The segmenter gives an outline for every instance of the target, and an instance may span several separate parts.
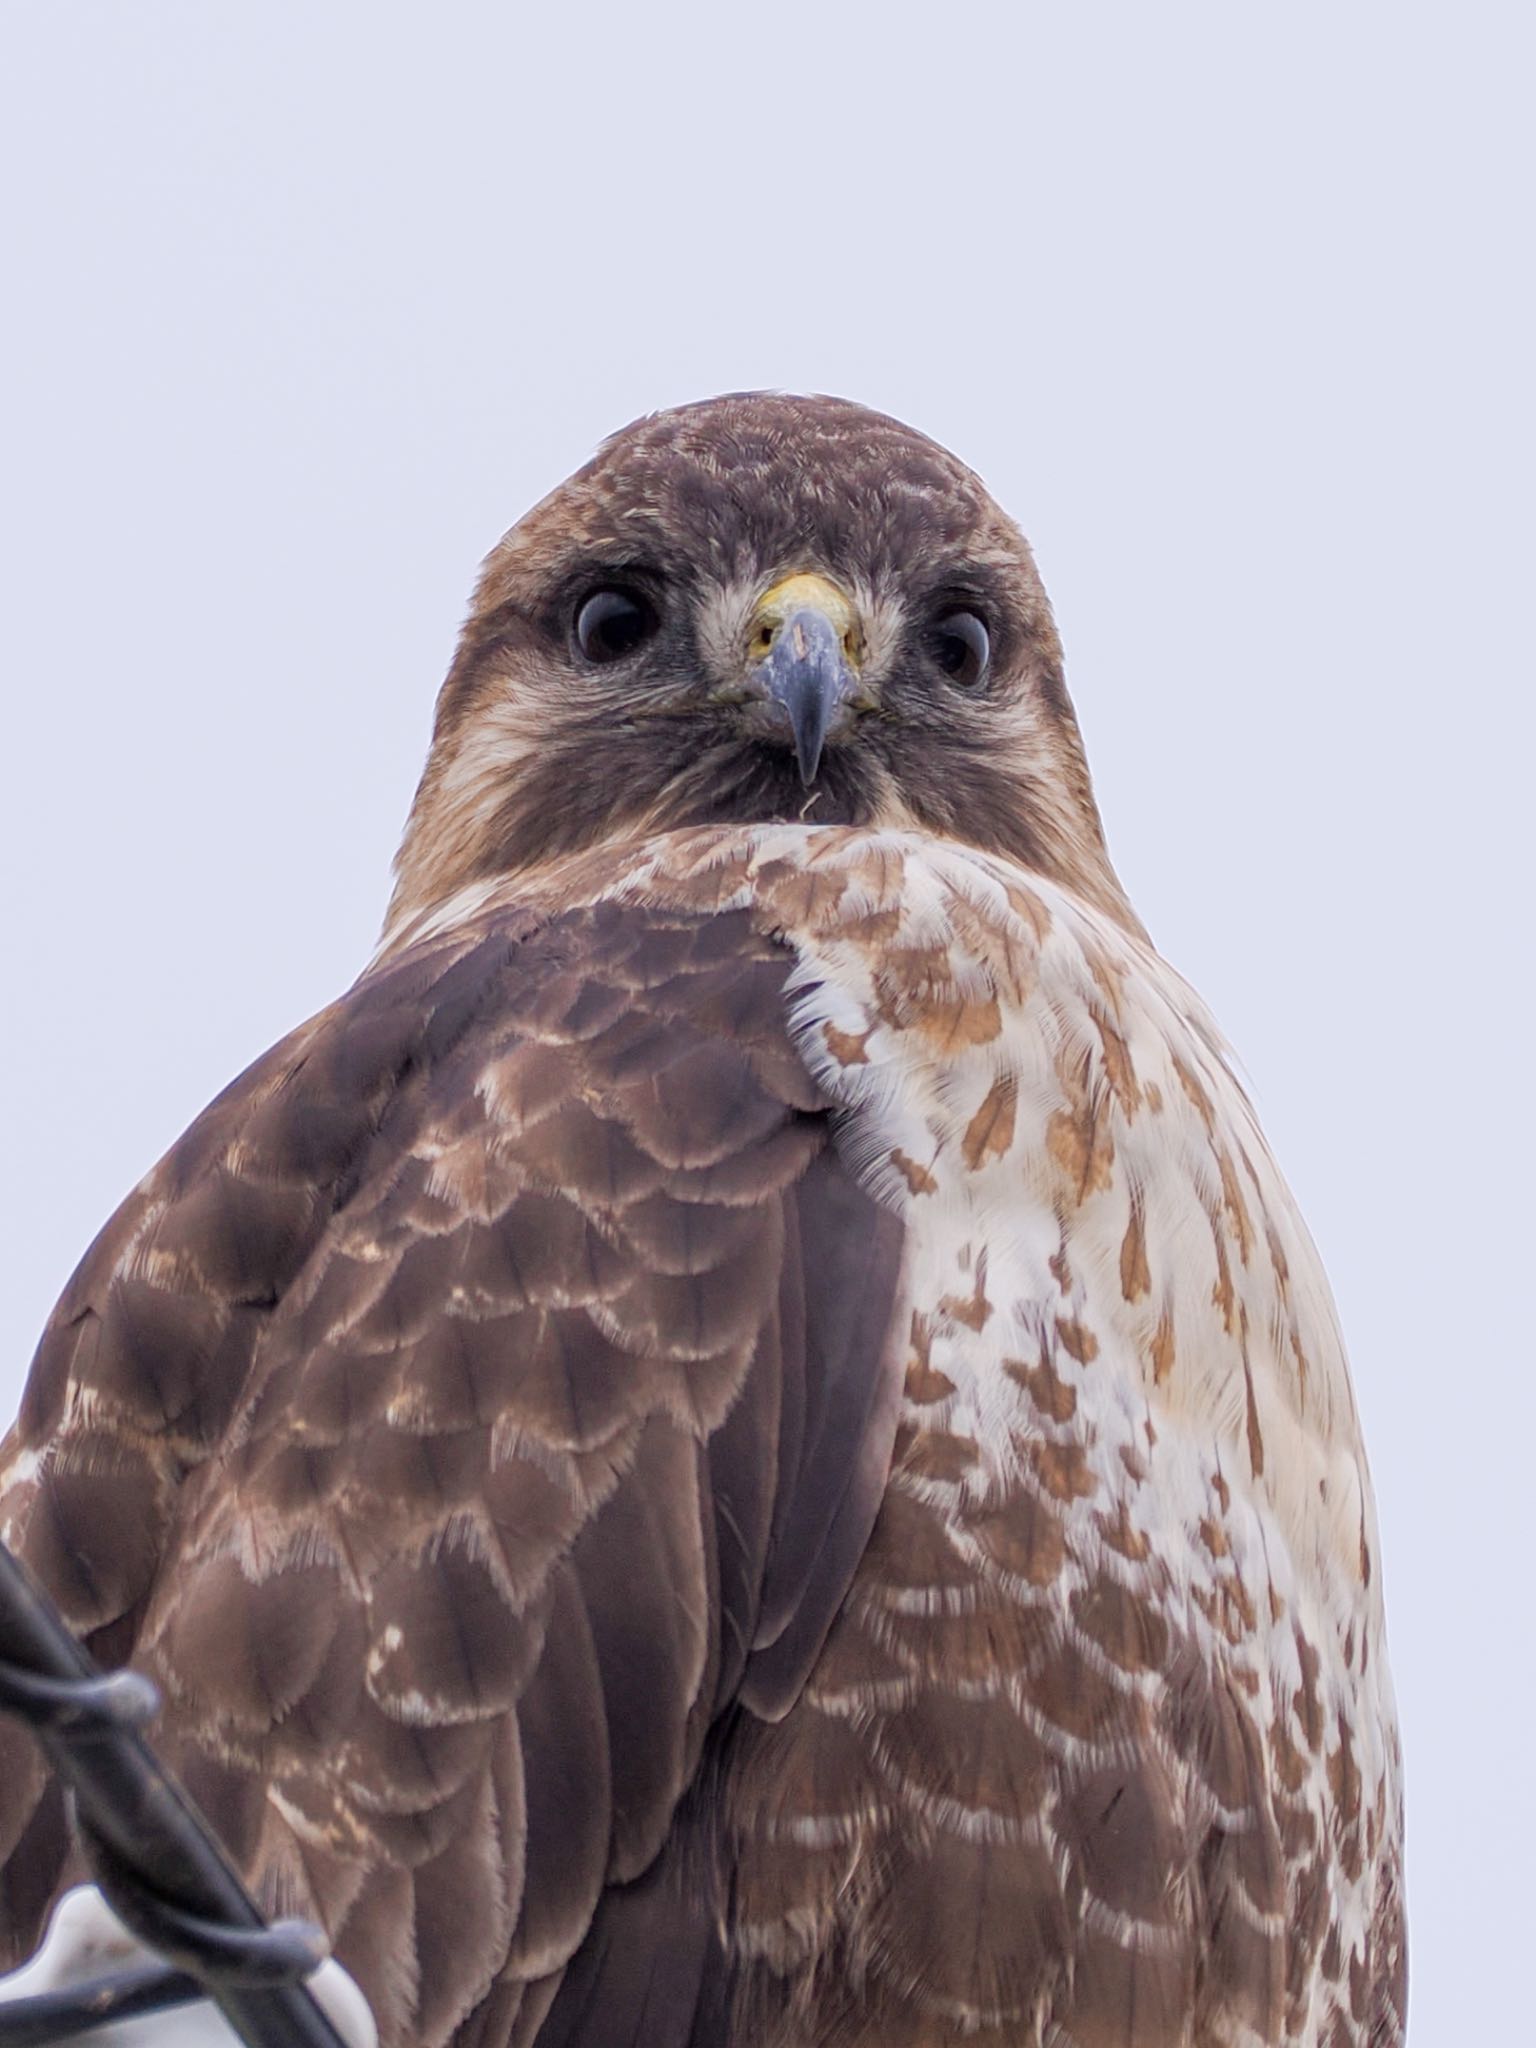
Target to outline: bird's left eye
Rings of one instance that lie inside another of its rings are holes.
[[[577,608],[573,628],[575,640],[583,657],[596,664],[613,663],[632,653],[655,633],[660,623],[655,608],[644,595],[632,589],[614,586],[600,588],[590,593]]]
[[[930,652],[937,666],[947,678],[961,687],[974,688],[985,678],[990,658],[990,637],[985,623],[974,611],[954,609],[944,613],[935,622],[929,634]]]

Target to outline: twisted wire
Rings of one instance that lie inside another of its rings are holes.
[[[166,1961],[160,1966],[139,1966],[65,1990],[0,2006],[0,2048],[36,2048],[134,2013],[163,2009],[202,1994],[213,2000],[247,2048],[345,2048],[345,2044],[304,1983],[328,1954],[324,1933],[306,1920],[265,1921],[200,1814],[154,1755],[140,1731],[158,1711],[159,1697],[151,1681],[132,1671],[100,1672],[16,1558],[0,1543],[0,1709],[29,1726],[72,1800],[77,1830],[101,1891],[130,1932]]]

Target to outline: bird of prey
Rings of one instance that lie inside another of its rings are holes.
[[[101,1660],[143,1668],[166,1695],[162,1748],[270,1910],[312,1914],[372,2003],[386,2048],[588,2043],[611,2048],[1388,2048],[1405,2029],[1400,1772],[1372,1496],[1338,1323],[1318,1258],[1206,1009],[1152,947],[1109,862],[1050,612],[1025,541],[968,468],[923,435],[844,400],[741,394],[642,419],[524,518],[488,558],[440,702],[379,952],[354,986],[230,1085],[105,1225],[48,1324],[0,1470],[4,1532]],[[18,1952],[77,1867],[58,1800],[19,1733],[0,1756],[0,1912]]]

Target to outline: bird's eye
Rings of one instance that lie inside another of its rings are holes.
[[[655,608],[644,596],[632,589],[613,586],[596,589],[584,598],[577,609],[574,622],[574,636],[580,652],[589,662],[600,665],[615,662],[633,653],[658,630],[659,619]]]
[[[965,609],[954,609],[944,613],[935,621],[929,636],[930,651],[938,667],[945,676],[961,687],[972,688],[982,681],[990,663],[990,638],[986,625],[976,613]]]

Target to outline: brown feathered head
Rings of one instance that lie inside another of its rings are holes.
[[[589,464],[533,509],[489,556],[437,712],[432,747],[399,855],[390,929],[480,877],[531,867],[600,842],[698,824],[779,820],[916,828],[960,839],[1064,882],[1126,922],[1134,922],[1108,860],[1050,610],[1025,540],[965,464],[894,419],[834,398],[745,393],[649,416],[612,437]]]

